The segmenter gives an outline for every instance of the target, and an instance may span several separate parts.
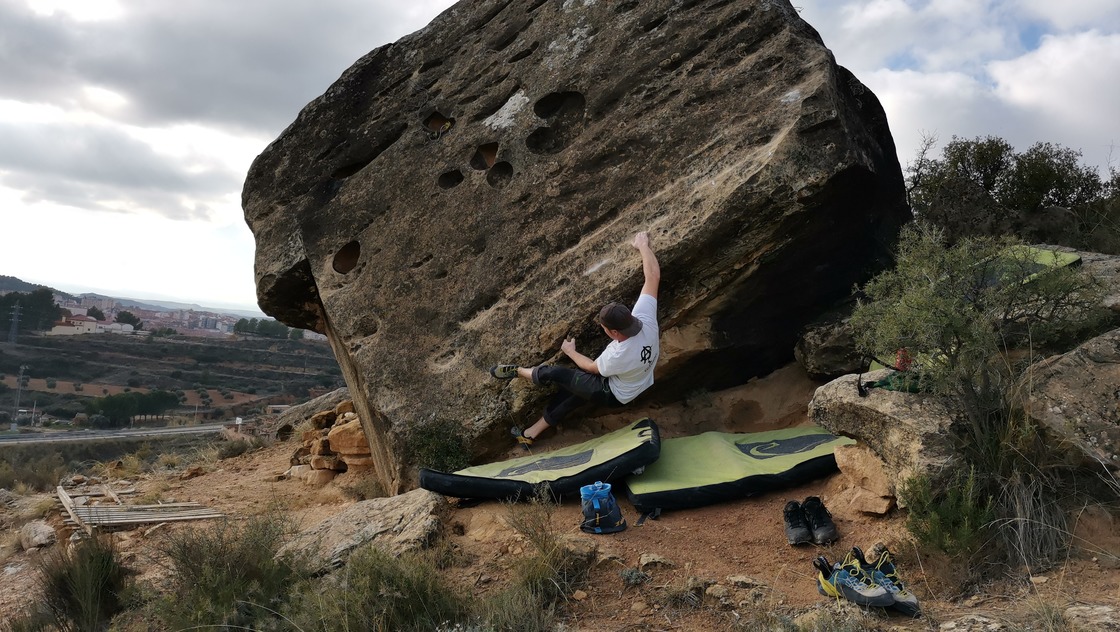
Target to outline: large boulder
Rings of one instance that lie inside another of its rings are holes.
[[[478,454],[498,445],[510,424],[536,419],[547,393],[489,379],[487,366],[512,361],[527,365],[554,360],[565,335],[594,356],[606,341],[592,319],[604,302],[635,299],[642,280],[638,256],[626,245],[634,231],[649,230],[664,273],[659,312],[664,338],[681,343],[664,355],[654,398],[670,399],[699,388],[712,390],[744,382],[787,362],[800,328],[881,265],[898,228],[908,218],[902,175],[883,109],[874,95],[842,66],[787,0],[740,0],[731,2],[482,0],[458,3],[425,28],[362,57],[254,160],[241,199],[257,244],[255,272],[260,308],[289,325],[325,332],[335,352],[369,441],[375,469],[390,493],[405,486],[401,440],[408,429],[433,419],[459,422]]]
[[[886,465],[889,479],[897,482],[913,476],[925,476],[939,482],[954,473],[959,460],[955,453],[951,431],[953,418],[941,398],[930,394],[901,392],[877,388],[870,389],[866,397],[860,397],[857,386],[858,375],[846,375],[816,389],[808,408],[811,421],[833,433],[854,438],[874,452]],[[888,374],[888,369],[863,374],[864,381],[881,379]],[[881,485],[872,485],[882,492]]]
[[[1055,438],[1055,444],[1076,447],[1087,461],[1099,463],[1111,469],[1120,468],[1120,328],[1087,341],[1068,353],[1052,357],[1037,363],[1028,370],[1024,390],[1028,414]]]

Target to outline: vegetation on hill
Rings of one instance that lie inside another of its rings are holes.
[[[48,288],[40,288],[27,293],[17,292],[11,292],[0,296],[0,329],[5,337],[10,329],[16,304],[19,304],[19,315],[20,331],[29,330],[37,331],[48,330],[61,318],[62,311],[55,302],[53,292]]]
[[[42,289],[47,289],[55,293],[55,290],[46,286],[27,282],[15,277],[4,275],[0,275],[0,292],[15,292],[28,293]]]
[[[0,350],[0,375],[7,376],[11,384],[21,367],[27,367],[23,375],[37,381],[36,391],[23,390],[22,401],[37,404],[38,409],[60,418],[72,418],[77,412],[86,412],[85,402],[92,398],[119,394],[121,388],[133,389],[134,393],[164,391],[181,396],[200,389],[221,391],[203,402],[201,416],[212,417],[210,411],[243,415],[247,410],[229,410],[235,405],[225,394],[241,393],[268,399],[270,403],[306,398],[311,389],[341,387],[343,383],[340,370],[328,344],[321,341],[288,340],[259,338],[231,339],[210,339],[171,335],[155,338],[106,335],[57,337],[23,336],[17,345],[4,345]],[[17,391],[0,389],[0,413],[12,411]],[[50,380],[46,389],[36,380]],[[194,414],[193,404],[188,407],[184,404],[182,408]],[[107,387],[113,387],[109,393],[102,392]]]
[[[1104,179],[1095,167],[1081,165],[1081,152],[1049,143],[1037,143],[1023,152],[1016,152],[1008,142],[997,136],[969,139],[953,138],[943,149],[940,157],[930,157],[936,138],[926,137],[916,158],[907,168],[908,193],[915,217],[943,229],[950,242],[967,237],[1014,235],[1027,242],[1057,244],[1109,254],[1120,254],[1120,173],[1113,167]]]

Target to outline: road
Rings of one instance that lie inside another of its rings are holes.
[[[48,443],[66,441],[88,441],[102,439],[137,438],[185,434],[192,434],[215,433],[221,431],[224,426],[221,422],[194,426],[190,426],[124,430],[83,430],[64,432],[36,433],[30,433],[6,435],[0,435],[0,445],[11,444]]]

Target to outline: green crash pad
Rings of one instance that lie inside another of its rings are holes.
[[[610,482],[642,468],[657,459],[660,451],[660,441],[657,426],[651,419],[644,418],[618,430],[578,444],[494,463],[483,464],[450,473],[420,469],[420,487],[446,495],[462,498],[527,499],[543,488],[556,497],[578,493],[580,487],[597,481]]]
[[[856,443],[853,439],[835,436],[819,426],[803,426],[756,433],[731,433],[709,432],[694,436],[662,440],[660,459],[646,467],[643,473],[625,478],[630,500],[639,511],[697,507],[800,484],[823,476],[837,470],[833,452],[836,447]]]

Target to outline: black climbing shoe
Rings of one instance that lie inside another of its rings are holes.
[[[811,530],[813,542],[817,544],[828,544],[839,539],[838,531],[829,511],[824,506],[820,498],[816,496],[810,496],[800,505]]]
[[[518,376],[517,369],[518,369],[517,365],[503,364],[494,366],[489,369],[490,374],[495,378],[500,379],[512,379]]]
[[[791,500],[785,506],[783,513],[786,536],[790,545],[796,545],[812,542],[812,536],[809,525],[803,512],[801,504],[795,500]]]

